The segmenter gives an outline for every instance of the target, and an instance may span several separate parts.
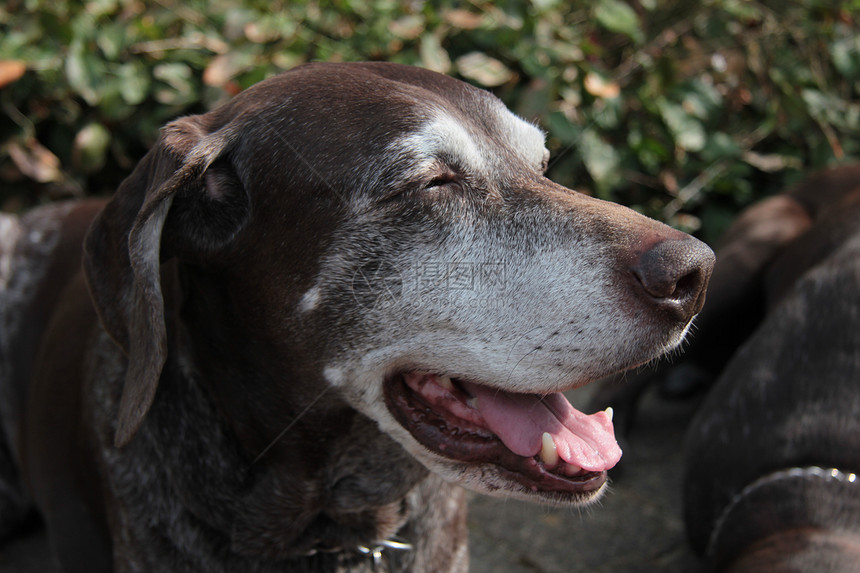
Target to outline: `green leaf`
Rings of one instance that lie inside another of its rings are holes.
[[[847,78],[857,78],[860,74],[860,35],[854,35],[838,40],[832,44],[830,50],[833,63],[837,70]]]
[[[144,101],[148,93],[151,83],[151,79],[146,68],[142,64],[134,63],[128,63],[120,66],[118,70],[118,74],[121,81],[120,88],[120,92],[123,99],[128,105],[138,105]]]
[[[422,65],[428,69],[442,73],[448,73],[451,68],[451,60],[449,55],[442,45],[438,37],[434,34],[427,34],[422,35],[419,50]]]
[[[600,25],[609,31],[623,34],[629,37],[638,43],[644,42],[644,35],[640,25],[638,16],[634,10],[626,3],[621,0],[599,0],[595,9],[595,17]]]
[[[392,35],[405,40],[414,40],[420,37],[425,27],[425,21],[423,17],[419,15],[407,15],[389,23],[388,30]]]
[[[699,151],[704,147],[706,140],[706,134],[703,126],[699,120],[689,113],[680,105],[670,102],[664,98],[660,98],[657,103],[660,114],[673,137],[677,146],[687,151]]]
[[[547,127],[552,137],[558,138],[561,143],[565,145],[571,145],[578,144],[582,136],[582,131],[580,127],[574,124],[560,111],[550,112],[546,119]]]
[[[196,98],[192,71],[185,63],[164,63],[153,67],[153,76],[165,84],[156,88],[155,97],[161,103],[169,105],[184,105],[193,102]]]
[[[65,73],[70,86],[91,106],[96,106],[101,100],[101,95],[99,89],[99,67],[94,55],[85,49],[83,42],[75,41],[71,46],[65,64]]]
[[[613,186],[620,181],[620,171],[621,159],[615,148],[604,140],[597,131],[589,128],[583,131],[579,149],[587,169],[597,185],[599,191],[604,198]]]
[[[560,2],[560,0],[531,0],[531,3],[534,7],[538,13],[542,13],[547,12],[551,10],[556,9]]]
[[[659,172],[662,163],[670,159],[672,155],[671,151],[661,142],[644,134],[641,129],[637,127],[630,130],[627,140],[629,148],[634,151],[639,162],[648,172],[653,173]]]
[[[127,29],[115,23],[114,25],[106,27],[98,31],[96,38],[96,42],[108,61],[116,61],[121,57],[122,51],[126,46],[127,36]]]
[[[513,78],[513,74],[502,62],[483,53],[479,52],[472,52],[457,59],[456,63],[459,73],[469,79],[473,80],[486,87],[497,87],[507,82]]]
[[[111,135],[107,128],[98,123],[91,123],[79,131],[74,140],[72,156],[73,162],[78,170],[83,173],[92,173],[97,171],[105,165],[107,151],[111,140]]]
[[[741,156],[741,148],[739,144],[732,139],[730,135],[722,132],[718,132],[709,136],[701,151],[703,160],[710,163],[724,159],[735,159]]]
[[[713,115],[718,114],[722,111],[722,96],[714,86],[707,83],[697,78],[682,86],[679,93],[683,102],[684,108],[693,115],[702,120],[706,120]]]
[[[751,24],[760,22],[763,18],[762,14],[762,10],[756,3],[745,0],[724,0],[721,3],[723,9],[729,14],[733,16],[744,24]]]

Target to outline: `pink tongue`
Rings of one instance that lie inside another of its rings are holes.
[[[589,471],[604,471],[614,466],[621,457],[621,451],[615,439],[612,423],[607,414],[603,412],[587,415],[575,409],[561,393],[555,393],[544,396],[510,393],[479,385],[463,383],[468,392],[477,399],[477,408],[489,427],[512,452],[524,457],[533,457],[541,451],[542,436],[545,432],[551,435],[561,460]]]

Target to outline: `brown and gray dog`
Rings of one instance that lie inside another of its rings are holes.
[[[702,302],[714,255],[704,244],[624,208],[570,191],[544,178],[548,155],[542,132],[508,112],[496,97],[456,80],[416,68],[381,64],[311,64],[262,82],[211,113],[175,120],[92,224],[85,241],[82,273],[75,272],[83,229],[97,208],[90,204],[44,208],[19,220],[3,218],[2,367],[4,462],[0,503],[21,514],[31,498],[45,521],[52,546],[66,571],[360,571],[459,572],[468,569],[462,485],[479,492],[564,504],[593,502],[605,488],[606,472],[621,457],[607,412],[586,415],[574,409],[560,392],[647,361],[679,345]]]
[[[728,317],[743,315],[749,309],[761,309],[751,335],[731,359],[692,422],[687,436],[684,496],[687,528],[694,547],[706,557],[710,570],[737,573],[860,572],[860,164],[820,172],[795,189],[755,205],[742,214],[720,249],[706,307],[712,303]]]

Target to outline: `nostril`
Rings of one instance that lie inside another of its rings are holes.
[[[703,281],[703,277],[701,272],[697,270],[683,276],[678,280],[673,293],[670,296],[674,298],[687,298],[688,296],[697,294],[701,289]]]
[[[642,254],[632,270],[634,275],[647,294],[661,304],[675,308],[680,311],[683,319],[689,319],[700,310],[704,300],[704,291],[714,263],[714,255],[710,248],[694,238],[690,237],[684,239],[663,241],[656,244]]]
[[[633,270],[634,275],[647,293],[653,297],[659,299],[677,298],[678,289],[684,289],[686,285],[693,282],[693,278],[689,275],[676,279],[675,275],[664,268],[655,269],[638,267]]]

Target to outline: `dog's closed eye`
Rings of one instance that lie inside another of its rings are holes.
[[[450,172],[445,172],[434,176],[425,183],[422,190],[429,191],[440,190],[445,187],[452,188],[458,188],[460,185],[460,178],[456,173]]]

